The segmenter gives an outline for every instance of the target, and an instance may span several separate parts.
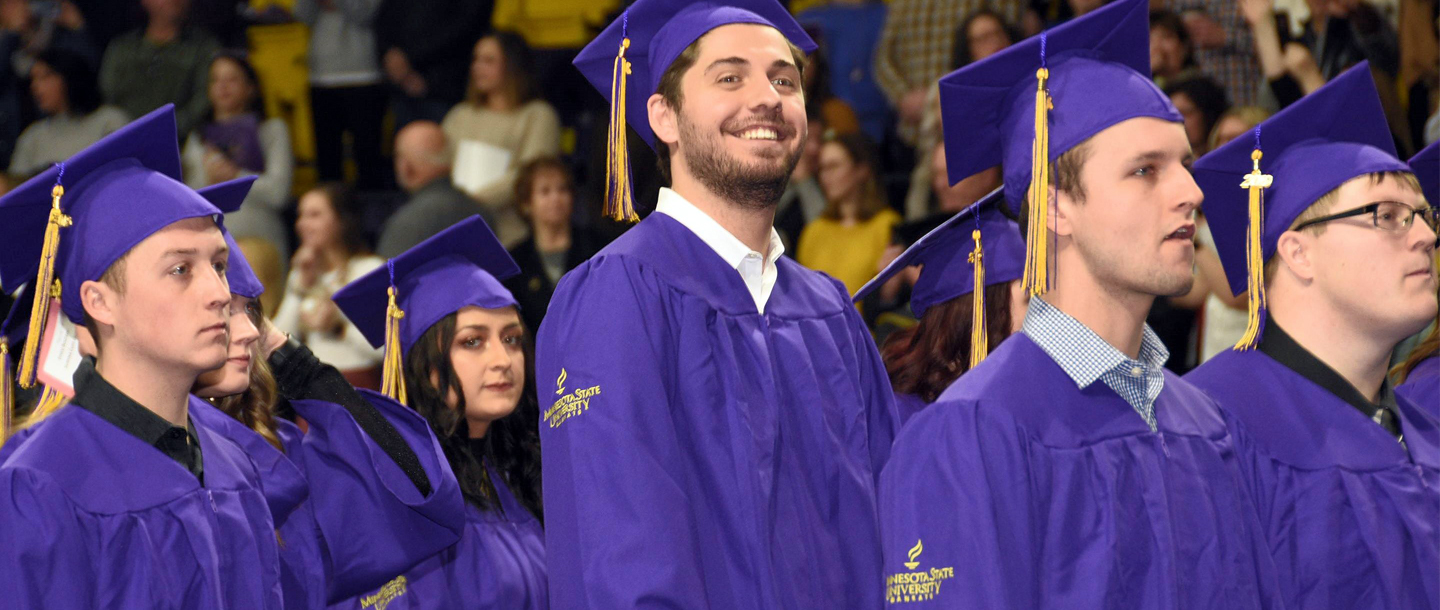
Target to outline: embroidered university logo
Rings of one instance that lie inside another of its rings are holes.
[[[918,569],[921,563],[919,559],[924,550],[923,542],[917,539],[917,543],[907,552],[908,561],[902,563],[908,571],[892,574],[886,577],[886,592],[887,602],[893,604],[930,600],[938,596],[942,582],[955,576],[953,567],[934,567],[927,570]]]
[[[568,375],[563,367],[561,372],[556,381],[557,389],[555,393],[559,397],[544,414],[545,420],[553,430],[572,417],[582,414],[589,409],[591,398],[601,393],[600,386],[596,385],[586,388],[577,389],[567,395],[565,385]]]
[[[397,598],[405,595],[407,588],[407,579],[402,575],[387,583],[373,594],[361,598],[362,609],[385,610],[389,604]]]

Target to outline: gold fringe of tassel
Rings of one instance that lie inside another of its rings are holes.
[[[68,398],[63,394],[53,389],[48,385],[43,388],[42,394],[35,408],[28,417],[24,425],[28,427],[39,423],[52,415],[62,407],[68,403]]]
[[[59,246],[60,229],[72,226],[72,219],[61,211],[60,201],[65,189],[57,183],[52,190],[52,205],[44,236],[38,272],[35,282],[35,298],[31,314],[29,330],[21,357],[19,372],[19,384],[27,389],[35,386],[40,343],[49,312],[49,296],[59,297],[60,287],[58,280],[54,280],[54,268]],[[48,294],[44,287],[50,287]]]
[[[973,252],[969,256],[969,261],[974,265],[974,280],[971,349],[969,367],[973,368],[988,355],[988,336],[984,296],[985,276],[980,229],[974,229],[973,236],[975,245]]]
[[[1248,292],[1248,305],[1247,326],[1240,340],[1235,344],[1235,349],[1240,350],[1255,349],[1258,345],[1262,330],[1262,311],[1265,306],[1262,245],[1263,217],[1263,189],[1268,188],[1273,182],[1273,177],[1262,173],[1259,166],[1262,153],[1258,148],[1252,152],[1253,170],[1248,174],[1240,186],[1249,190],[1249,202],[1246,253],[1247,258]]]
[[[7,439],[12,428],[12,422],[14,414],[14,389],[12,376],[10,369],[8,339],[0,336],[0,443]]]
[[[389,300],[387,307],[384,353],[382,369],[382,393],[402,404],[406,404],[406,390],[403,376],[400,337],[400,320],[405,314],[396,304],[396,288],[392,285],[387,291]]]
[[[1038,85],[1035,104],[1035,137],[1032,147],[1032,179],[1027,196],[1028,218],[1026,246],[1027,252],[1024,274],[1022,282],[1024,288],[1031,297],[1042,295],[1051,288],[1049,273],[1049,232],[1048,228],[1049,206],[1048,192],[1050,184],[1048,152],[1048,112],[1052,107],[1052,100],[1048,92],[1048,69],[1041,67],[1037,72]]]
[[[607,139],[607,185],[604,215],[618,222],[637,222],[639,218],[634,209],[630,180],[631,176],[627,144],[627,124],[626,120],[628,76],[631,72],[631,63],[624,58],[631,40],[627,37],[622,40],[612,71],[612,85],[609,129]]]

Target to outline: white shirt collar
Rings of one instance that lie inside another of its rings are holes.
[[[768,256],[764,256],[750,248],[702,210],[671,189],[662,187],[658,196],[656,212],[663,213],[682,224],[704,242],[732,268],[737,270],[750,291],[759,312],[763,313],[765,305],[772,291],[778,272],[776,262],[784,252],[784,244],[772,226]],[[763,266],[752,264],[763,259]]]

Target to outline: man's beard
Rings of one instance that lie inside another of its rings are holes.
[[[752,209],[774,208],[785,191],[789,179],[803,152],[804,134],[795,133],[788,125],[780,128],[794,146],[783,159],[770,158],[760,163],[744,163],[724,151],[721,135],[713,131],[702,135],[700,129],[686,119],[682,113],[679,118],[680,141],[684,143],[682,150],[687,166],[698,181],[721,198],[739,206]],[[722,127],[722,131],[732,132],[737,130]]]

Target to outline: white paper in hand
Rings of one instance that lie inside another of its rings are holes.
[[[83,358],[76,328],[70,320],[61,314],[61,306],[58,300],[52,299],[49,310],[49,317],[42,341],[37,376],[39,381],[70,398],[74,398],[73,376]]]
[[[452,181],[456,187],[465,192],[472,194],[501,178],[510,166],[512,154],[509,150],[474,140],[462,140],[458,143],[452,170]]]

